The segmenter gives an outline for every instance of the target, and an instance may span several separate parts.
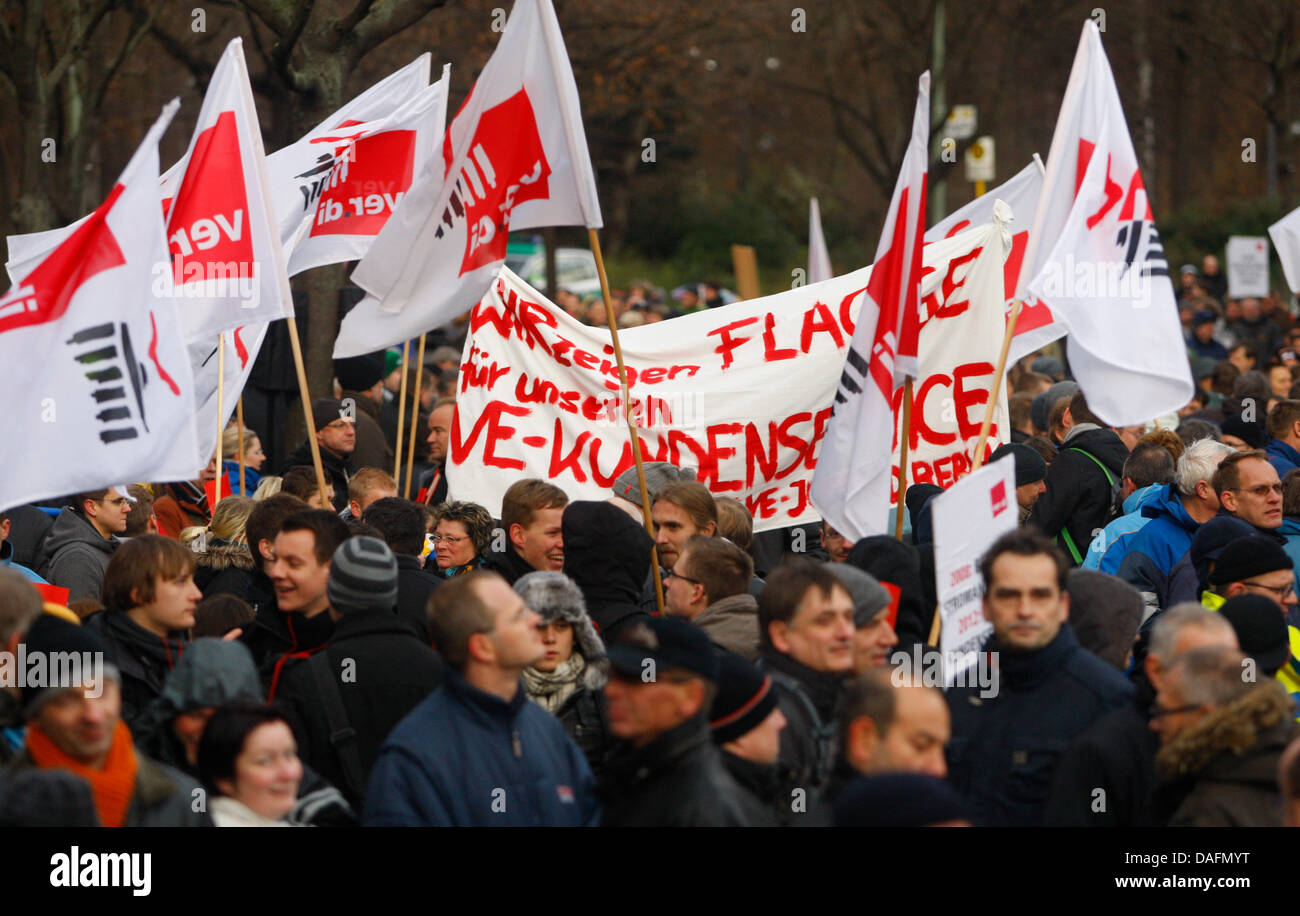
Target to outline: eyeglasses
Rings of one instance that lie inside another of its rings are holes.
[[[115,499],[105,498],[99,502],[113,505],[119,508],[130,504],[131,500],[125,497],[119,497]]]
[[[1280,496],[1284,493],[1284,487],[1280,482],[1273,484],[1262,484],[1254,487],[1246,488],[1227,488],[1235,492],[1247,492],[1257,497],[1265,497],[1270,491]]]
[[[428,537],[436,544],[446,541],[451,547],[460,542],[468,539],[468,536],[464,536],[458,537],[446,535],[433,534]]]
[[[1261,588],[1273,593],[1279,596],[1279,598],[1285,598],[1295,593],[1295,587],[1293,582],[1284,587],[1275,587],[1256,582],[1244,581],[1241,583],[1246,586]]]
[[[685,576],[678,573],[674,569],[669,569],[666,574],[665,578],[676,578],[695,584],[702,584],[700,580]]]

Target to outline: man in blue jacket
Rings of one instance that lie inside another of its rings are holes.
[[[1063,749],[1101,716],[1132,701],[1133,688],[1118,671],[1080,646],[1067,622],[1070,601],[1065,585],[1069,565],[1063,553],[1040,532],[1024,527],[999,538],[979,562],[985,584],[984,613],[995,633],[985,650],[993,653],[997,678],[990,697],[988,687],[960,677],[947,696],[952,717],[952,736],[947,755],[950,781],[968,803],[974,823],[983,826],[1041,826],[1054,772]]]
[[[1126,540],[1112,546],[1103,559],[1101,571],[1114,573],[1142,593],[1146,608],[1144,619],[1168,605],[1168,582],[1173,568],[1189,549],[1196,530],[1220,511],[1219,497],[1212,484],[1215,473],[1224,458],[1235,453],[1231,447],[1207,438],[1192,443],[1177,462],[1174,482],[1169,484],[1157,498],[1148,502],[1140,511],[1152,520]],[[1118,569],[1111,569],[1114,558],[1119,558]]]
[[[545,654],[538,626],[540,619],[498,573],[477,570],[448,581],[432,594],[429,611],[430,634],[447,664],[443,684],[397,725],[382,747],[370,777],[363,822],[367,826],[593,826],[599,817],[592,774],[585,758],[556,718],[528,700],[520,681],[522,671]]]
[[[1288,400],[1279,401],[1268,414],[1268,428],[1271,438],[1266,447],[1268,461],[1277,471],[1279,478],[1283,478],[1287,473],[1300,465],[1300,400]]]

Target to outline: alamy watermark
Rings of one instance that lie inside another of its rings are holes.
[[[25,643],[19,643],[16,652],[0,651],[0,688],[33,689],[83,689],[87,699],[97,699],[103,695],[104,656],[102,652],[54,652],[28,651]]]

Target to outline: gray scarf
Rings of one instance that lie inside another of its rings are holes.
[[[585,660],[579,652],[575,651],[551,673],[542,672],[532,667],[524,668],[523,675],[526,691],[530,699],[537,703],[552,714],[556,714],[572,694],[576,692],[581,685],[582,676],[586,666]]]

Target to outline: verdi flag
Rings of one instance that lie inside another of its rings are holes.
[[[240,39],[231,40],[213,72],[187,154],[160,178],[171,260],[170,270],[163,262],[155,266],[153,293],[176,297],[186,341],[214,340],[216,334],[245,324],[291,316],[293,309],[270,189],[260,129]],[[9,274],[16,279],[88,221],[89,216],[67,227],[9,238]]]
[[[884,531],[889,507],[894,423],[893,396],[905,377],[918,375],[919,310],[929,141],[929,72],[920,77],[910,140],[885,222],[863,305],[849,349],[834,406],[811,486],[812,502],[832,526],[852,541]]]
[[[104,202],[0,299],[0,382],[8,392],[28,392],[0,417],[0,507],[137,480],[187,480],[203,462],[196,448],[193,381],[175,300],[153,293],[155,266],[170,264],[161,207],[158,142],[180,104],[173,100],[151,128]]]
[[[332,129],[321,125],[297,143],[268,157],[268,166],[277,191],[292,190],[290,212],[282,212],[281,227],[290,277],[317,266],[362,259],[412,185],[417,170],[440,160],[447,106],[448,64],[440,81],[420,89],[391,111],[362,122],[345,107],[332,118]],[[390,105],[396,96],[390,95],[382,100]]]
[[[426,53],[354,98],[298,140],[266,157],[270,196],[290,274],[331,261],[321,259],[322,250],[329,255],[328,243],[341,236],[347,237],[339,246],[337,261],[353,260],[365,253],[358,243],[374,239],[392,207],[380,211],[375,200],[366,200],[365,194],[381,193],[380,202],[399,199],[409,185],[409,174],[420,160],[419,147],[438,148],[445,119],[446,70],[440,83],[428,86],[430,56]],[[8,270],[12,278],[30,269],[81,223],[72,226],[8,237]],[[345,188],[344,201],[360,196],[366,220],[344,220],[336,233],[333,226],[314,228],[318,207],[326,189],[336,190],[330,197],[338,200],[340,185]],[[353,139],[367,137],[365,167],[348,173],[352,179],[334,177],[335,164],[346,158],[351,165],[360,158],[350,147]],[[171,198],[184,174],[185,158],[163,174],[164,197]],[[417,133],[415,144],[377,136],[388,131]],[[301,235],[315,243],[301,257],[294,258]],[[353,190],[363,176],[379,184],[366,187],[364,195]],[[215,333],[199,345],[216,340]]]
[[[517,0],[497,48],[445,135],[441,168],[425,167],[351,278],[369,294],[345,316],[333,354],[337,358],[363,354],[407,340],[448,321],[473,306],[484,295],[505,259],[508,233],[514,229],[561,225],[601,226],[601,217],[580,112],[578,94],[551,0]]]
[[[1135,425],[1183,407],[1191,397],[1193,385],[1168,268],[1114,80],[1095,22],[1085,22],[1049,153],[1043,191],[1031,230],[1022,283],[1024,301],[1046,300],[1057,320],[1068,328],[1070,366],[1094,413],[1113,426]]]

